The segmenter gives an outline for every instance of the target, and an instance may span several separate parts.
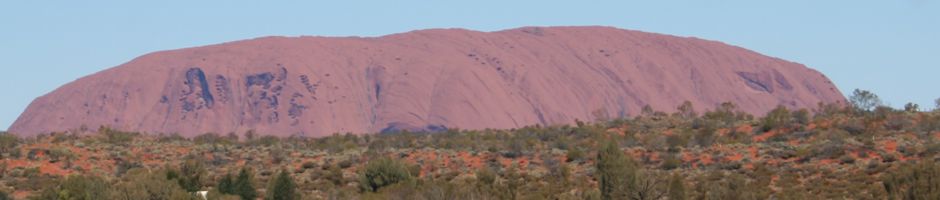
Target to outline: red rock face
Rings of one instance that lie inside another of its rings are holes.
[[[683,101],[690,100],[700,112],[726,101],[734,102],[744,111],[760,115],[778,105],[809,109],[819,102],[844,102],[844,97],[825,76],[805,66],[718,42],[602,27],[530,27],[494,32],[482,32],[452,29],[424,30],[372,38],[270,37],[147,54],[122,65],[79,79],[35,100],[10,128],[11,132],[28,136],[43,133],[109,126],[117,129],[156,133],[177,133],[188,136],[211,132],[223,134],[232,132],[240,134],[253,129],[260,134],[318,136],[340,133],[368,133],[406,129],[413,130],[512,128],[538,124],[567,124],[579,119],[583,121],[636,115],[645,104],[662,111],[671,111]]]

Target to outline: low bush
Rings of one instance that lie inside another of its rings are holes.
[[[384,157],[368,162],[360,172],[359,177],[360,175],[359,181],[360,187],[365,191],[375,192],[384,187],[398,183],[411,180],[413,176],[409,171],[407,165],[399,161]]]

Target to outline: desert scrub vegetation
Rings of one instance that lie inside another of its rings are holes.
[[[359,174],[359,184],[363,191],[372,192],[376,192],[383,187],[403,182],[411,181],[413,175],[408,169],[409,167],[405,164],[399,161],[388,158],[378,158],[380,159],[373,160],[366,164]]]
[[[739,111],[732,103],[717,104],[714,109],[697,112],[691,103],[677,104],[674,114],[649,109],[637,116],[594,122],[577,121],[574,125],[532,126],[513,129],[449,130],[438,132],[404,132],[360,135],[345,133],[319,138],[276,138],[255,132],[218,134],[210,133],[187,139],[175,134],[125,132],[104,127],[89,133],[52,133],[30,138],[20,138],[0,132],[0,199],[5,194],[17,199],[194,199],[196,191],[207,191],[210,199],[936,199],[938,168],[935,161],[940,159],[940,111],[897,110],[879,105],[860,91],[857,105],[821,104],[812,110],[794,110],[783,105],[757,117]]]

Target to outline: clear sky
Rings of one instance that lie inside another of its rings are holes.
[[[271,35],[376,36],[419,29],[456,27],[485,31],[500,30],[522,26],[599,25],[716,40],[750,49],[768,55],[804,64],[827,74],[846,95],[856,88],[869,89],[892,106],[899,107],[908,102],[919,103],[922,108],[933,108],[933,99],[940,97],[940,20],[940,2],[929,0],[798,0],[776,1],[731,0],[715,1],[690,0],[632,1],[554,1],[488,0],[466,1],[367,1],[345,0],[321,2],[313,1],[184,1],[170,0],[146,2],[115,1],[16,1],[0,1],[0,90],[0,129],[6,129],[33,99],[80,77],[121,64],[148,52],[204,45]]]

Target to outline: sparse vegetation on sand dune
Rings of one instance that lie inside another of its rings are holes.
[[[835,105],[820,105],[818,110],[790,110],[780,107],[759,118],[739,112],[732,103],[699,115],[683,104],[676,114],[649,111],[632,118],[593,123],[578,122],[575,126],[528,127],[510,130],[449,130],[437,133],[404,132],[375,135],[339,134],[321,138],[283,138],[209,134],[189,139],[173,135],[137,134],[102,128],[95,134],[80,135],[56,133],[30,138],[17,138],[7,134],[0,135],[0,178],[2,197],[45,199],[137,199],[143,197],[162,199],[197,198],[193,191],[208,191],[208,199],[521,199],[934,199],[938,196],[937,161],[940,157],[940,111],[896,110],[879,106],[857,109]]]

